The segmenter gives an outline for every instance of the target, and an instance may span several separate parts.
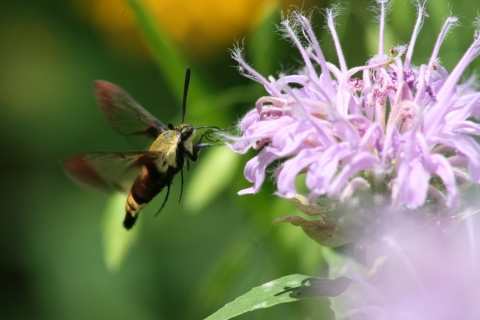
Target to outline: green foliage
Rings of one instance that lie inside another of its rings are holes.
[[[187,64],[187,61],[182,56],[181,51],[178,50],[169,38],[168,34],[163,31],[159,25],[154,19],[146,7],[139,0],[128,0],[126,1],[134,13],[138,27],[144,37],[146,42],[150,47],[151,52],[154,58],[160,72],[167,80],[167,84],[170,84],[170,90],[175,93],[179,99],[183,93],[183,86],[178,86],[183,82],[183,78]],[[192,85],[197,91],[201,86],[200,81],[192,79]]]
[[[226,305],[206,319],[211,320],[229,319],[243,313],[263,308],[268,308],[278,304],[319,297],[333,297],[339,295],[347,289],[351,282],[348,278],[338,278],[334,280],[315,278],[298,274],[293,274],[267,283],[253,289],[247,293],[239,297],[234,301]]]
[[[133,17],[153,57],[125,53],[113,45],[119,39],[109,37],[82,15],[82,9],[72,4],[91,2],[51,0],[46,6],[34,1],[11,2],[0,11],[0,141],[3,156],[0,160],[2,219],[0,226],[0,261],[2,318],[11,319],[163,319],[195,319],[204,318],[257,285],[285,275],[297,273],[326,276],[325,258],[331,264],[329,254],[297,228],[286,224],[271,225],[273,220],[283,215],[299,214],[294,205],[273,195],[273,185],[267,183],[258,194],[239,197],[236,192],[250,185],[242,176],[243,167],[250,156],[230,155],[225,147],[202,150],[198,163],[192,164],[185,174],[185,186],[182,203],[177,205],[180,181],[175,179],[167,206],[157,218],[152,217],[163,201],[162,195],[153,200],[141,214],[134,229],[127,233],[122,229],[125,195],[110,199],[103,195],[85,192],[66,179],[58,163],[59,159],[74,153],[95,150],[127,150],[133,147],[107,127],[92,98],[91,82],[95,79],[104,79],[118,84],[153,114],[164,122],[178,124],[185,69],[190,64],[192,73],[186,120],[196,126],[203,125],[231,126],[248,111],[265,91],[261,86],[239,75],[225,48],[219,58],[212,63],[194,63],[168,38],[138,1],[128,0],[135,14],[108,13],[115,26]],[[272,9],[271,14],[245,37],[246,60],[265,75],[297,68],[299,64],[298,54],[274,32],[280,9]],[[365,33],[365,26],[375,30],[371,12],[366,9],[371,1],[343,1],[345,12],[337,18],[343,48],[349,66],[363,64],[371,55],[365,44],[373,32]],[[452,12],[461,15],[462,26],[452,30],[443,46],[441,55],[448,70],[455,65],[471,41],[471,32],[465,32],[476,14],[471,1],[455,1]],[[315,318],[328,319],[332,316],[323,299],[308,299],[292,304],[285,304],[240,315],[242,319],[262,318],[279,319]],[[427,10],[434,24],[426,23],[414,56],[414,64],[427,61],[448,6],[443,4],[431,3]],[[389,32],[402,35],[394,39],[407,43],[413,26],[411,11],[401,15],[409,5],[397,0],[392,14],[401,14],[389,21]],[[323,28],[322,15],[316,14],[316,31],[329,61],[337,62],[329,35]],[[210,181],[204,179],[216,168],[225,174]],[[342,275],[329,274],[330,280]]]
[[[358,277],[358,274],[345,274],[346,270],[345,266],[347,265],[351,266],[350,270],[356,270],[356,272],[363,272],[366,277],[367,273],[366,268],[360,265],[353,260],[348,258],[329,248],[323,248],[322,251],[323,256],[329,268],[329,278],[345,277],[346,276],[350,278]],[[337,297],[330,297],[330,306],[335,316],[335,320],[361,320],[358,318],[350,314],[348,310],[351,310],[351,302],[346,295],[341,295]],[[356,290],[355,286],[350,286],[349,290]]]
[[[130,249],[137,239],[139,231],[141,228],[141,219],[133,230],[127,231],[120,222],[125,218],[125,196],[120,194],[116,194],[110,198],[105,211],[105,218],[103,230],[103,236],[105,255],[105,261],[108,269],[114,271],[118,269],[124,261]]]
[[[192,176],[186,189],[185,204],[188,210],[193,213],[196,213],[203,209],[220,194],[220,192],[228,188],[235,176],[236,169],[239,165],[240,159],[234,152],[224,147],[215,147],[208,151],[198,165],[196,171]]]

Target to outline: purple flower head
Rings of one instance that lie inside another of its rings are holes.
[[[255,107],[240,122],[241,137],[234,138],[233,150],[242,154],[252,148],[260,152],[245,165],[245,178],[254,184],[239,194],[257,193],[266,178],[266,168],[277,160],[283,160],[275,175],[277,183],[276,195],[291,199],[298,193],[295,186],[296,177],[303,174],[310,204],[316,201],[322,196],[345,201],[360,189],[368,189],[375,195],[383,195],[393,207],[419,208],[428,201],[447,207],[457,206],[461,184],[480,183],[480,147],[474,137],[480,135],[480,125],[471,120],[480,115],[480,93],[473,88],[473,79],[460,84],[460,79],[467,66],[480,54],[480,38],[475,33],[474,41],[450,74],[441,65],[437,56],[441,45],[449,30],[458,20],[453,17],[447,18],[439,35],[428,63],[416,67],[411,64],[415,43],[426,14],[424,10],[426,1],[417,1],[417,18],[410,41],[407,46],[392,47],[388,52],[383,52],[387,1],[377,1],[379,8],[379,38],[378,53],[363,66],[348,68],[334,26],[335,10],[326,10],[326,18],[337,52],[338,66],[326,61],[308,18],[299,12],[290,12],[280,27],[284,37],[296,45],[305,65],[296,74],[265,78],[245,62],[242,49],[237,47],[232,52],[242,74],[262,84],[268,95],[257,100]]]

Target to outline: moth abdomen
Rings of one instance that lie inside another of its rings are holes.
[[[166,185],[170,182],[168,178],[168,174],[160,173],[156,167],[152,164],[150,164],[142,167],[142,168],[132,186],[126,202],[126,214],[124,222],[125,228],[130,229],[133,225],[140,212],[157,194],[161,192]]]

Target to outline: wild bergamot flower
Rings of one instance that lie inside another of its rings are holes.
[[[338,66],[326,61],[307,16],[297,11],[290,12],[280,26],[283,36],[297,47],[305,65],[296,74],[264,77],[245,62],[242,48],[236,47],[232,52],[241,73],[265,86],[267,95],[258,99],[253,110],[247,113],[238,125],[242,135],[230,146],[235,152],[244,153],[251,148],[261,151],[246,164],[244,175],[254,185],[238,194],[257,193],[265,180],[267,166],[281,159],[275,174],[278,197],[293,198],[298,194],[295,184],[296,178],[303,173],[308,192],[308,201],[315,204],[321,196],[346,202],[359,190],[368,190],[374,198],[378,196],[388,200],[389,207],[415,209],[429,203],[452,208],[458,204],[460,186],[480,182],[480,147],[474,136],[480,135],[480,126],[475,120],[480,111],[480,93],[474,87],[473,78],[461,83],[460,80],[465,70],[480,53],[480,37],[475,33],[473,42],[450,74],[440,63],[438,52],[449,30],[458,20],[452,16],[447,18],[440,32],[428,63],[417,66],[411,64],[416,41],[426,14],[424,10],[426,1],[417,1],[417,18],[409,44],[401,45],[384,52],[384,32],[388,0],[378,1],[380,16],[378,53],[363,66],[348,68],[334,26],[335,10],[326,10],[326,18],[338,56]]]
[[[380,10],[380,25],[378,53],[363,66],[348,68],[334,27],[335,10],[326,10],[327,24],[332,35],[339,61],[338,66],[326,61],[307,17],[303,13],[292,11],[281,24],[282,34],[298,48],[305,65],[295,74],[264,78],[246,63],[241,48],[233,49],[233,58],[238,61],[240,72],[263,85],[267,93],[241,121],[238,127],[242,134],[230,147],[240,154],[252,148],[260,151],[246,165],[245,176],[254,186],[239,192],[245,194],[258,192],[266,177],[266,169],[275,162],[276,195],[290,199],[304,213],[321,216],[320,220],[309,221],[293,215],[276,219],[298,225],[313,239],[326,246],[335,246],[355,241],[355,246],[347,248],[345,262],[329,261],[331,274],[355,278],[355,284],[343,295],[341,303],[332,304],[339,319],[360,317],[364,319],[478,319],[480,314],[478,265],[480,260],[478,225],[478,201],[462,192],[469,186],[480,182],[480,146],[476,139],[479,135],[480,95],[473,78],[460,81],[467,67],[480,54],[480,35],[475,31],[472,44],[450,73],[441,65],[438,55],[440,47],[450,28],[458,22],[452,15],[446,19],[427,63],[416,67],[411,63],[416,41],[425,17],[426,0],[416,1],[417,19],[408,45],[401,45],[384,52],[384,32],[388,0],[377,0]],[[299,196],[296,186],[302,174],[309,197]]]

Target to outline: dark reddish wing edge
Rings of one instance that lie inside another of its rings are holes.
[[[120,133],[126,135],[143,135],[155,139],[164,131],[168,128],[137,103],[126,91],[114,84],[106,81],[97,80],[93,82],[94,96],[100,110],[110,126]]]
[[[82,153],[71,156],[64,159],[60,162],[66,174],[73,180],[81,185],[85,185],[106,191],[113,189],[124,192],[129,191],[134,180],[138,174],[142,166],[150,163],[154,163],[158,158],[159,152],[141,151],[100,151],[98,152]]]

